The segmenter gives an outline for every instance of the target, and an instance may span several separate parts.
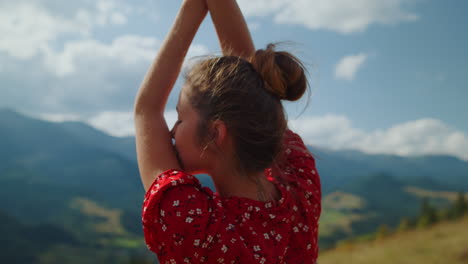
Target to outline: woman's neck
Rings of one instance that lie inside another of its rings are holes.
[[[269,201],[281,199],[281,193],[272,182],[268,181],[263,172],[256,173],[248,175],[240,175],[233,173],[228,173],[224,172],[214,172],[210,174],[214,182],[217,191],[221,197],[229,197],[233,196],[242,197],[264,202]]]

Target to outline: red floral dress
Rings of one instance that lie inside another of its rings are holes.
[[[145,196],[142,216],[145,239],[149,249],[156,253],[161,264],[190,263],[282,263],[287,264],[316,263],[318,251],[318,222],[321,210],[321,192],[319,176],[315,166],[315,160],[305,147],[301,138],[296,134],[287,129],[285,136],[284,164],[280,167],[286,180],[281,182],[272,177],[272,169],[265,169],[266,178],[274,183],[281,192],[282,198],[277,201],[262,202],[246,198],[233,196],[228,198],[220,197],[218,193],[214,193],[207,187],[202,187],[197,178],[178,170],[169,170],[157,176]]]

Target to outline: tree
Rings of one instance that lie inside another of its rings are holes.
[[[457,219],[458,218],[464,215],[468,210],[468,203],[467,203],[465,195],[463,191],[460,191],[457,196],[457,198],[454,204],[454,215]]]
[[[379,240],[384,238],[389,235],[389,229],[387,225],[386,224],[382,224],[382,226],[381,224],[377,230],[376,235],[376,240]]]
[[[452,207],[442,209],[439,213],[439,219],[442,220],[450,220],[454,219],[454,213],[453,206],[450,206]]]
[[[130,257],[129,262],[127,263],[132,264],[150,264],[155,262],[153,261],[144,255],[140,254],[132,254]]]
[[[422,201],[420,214],[417,221],[417,226],[422,228],[430,226],[437,222],[438,219],[436,210],[429,202],[428,198],[424,198]]]
[[[406,231],[410,229],[411,228],[411,224],[409,219],[407,218],[402,218],[399,225],[397,229],[398,232]]]

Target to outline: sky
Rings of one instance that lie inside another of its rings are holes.
[[[257,49],[263,48],[270,42],[285,42],[278,48],[292,52],[305,63],[309,73],[310,93],[298,102],[285,104],[291,128],[300,134],[308,145],[338,150],[354,149],[369,153],[392,154],[407,156],[431,154],[449,154],[468,161],[468,68],[467,1],[454,0],[237,0],[245,16]],[[130,136],[134,134],[132,109],[137,90],[152,60],[155,56],[175,17],[181,1],[145,0],[79,0],[73,1],[51,0],[0,0],[0,108],[9,108],[28,115],[55,122],[68,121],[83,121],[114,136]],[[219,44],[209,15],[203,23],[190,49],[185,68],[188,69],[191,57],[220,53]],[[176,85],[168,101],[166,117],[170,126],[176,121],[175,105],[182,83],[181,79]]]

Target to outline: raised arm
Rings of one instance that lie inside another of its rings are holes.
[[[136,142],[138,162],[140,174],[145,190],[149,188],[157,175],[166,170],[171,169],[179,169],[180,165],[178,162],[172,145],[170,133],[164,117],[164,111],[167,100],[180,72],[185,57],[189,47],[200,25],[208,11],[205,0],[184,0],[178,13],[174,23],[153,63],[149,69],[142,83],[137,95],[134,108],[134,112],[136,133]]]
[[[240,56],[246,58],[255,53],[255,48],[251,36],[244,18],[238,5],[235,0],[206,0],[209,11],[216,29],[220,44],[224,55],[229,55]]]

